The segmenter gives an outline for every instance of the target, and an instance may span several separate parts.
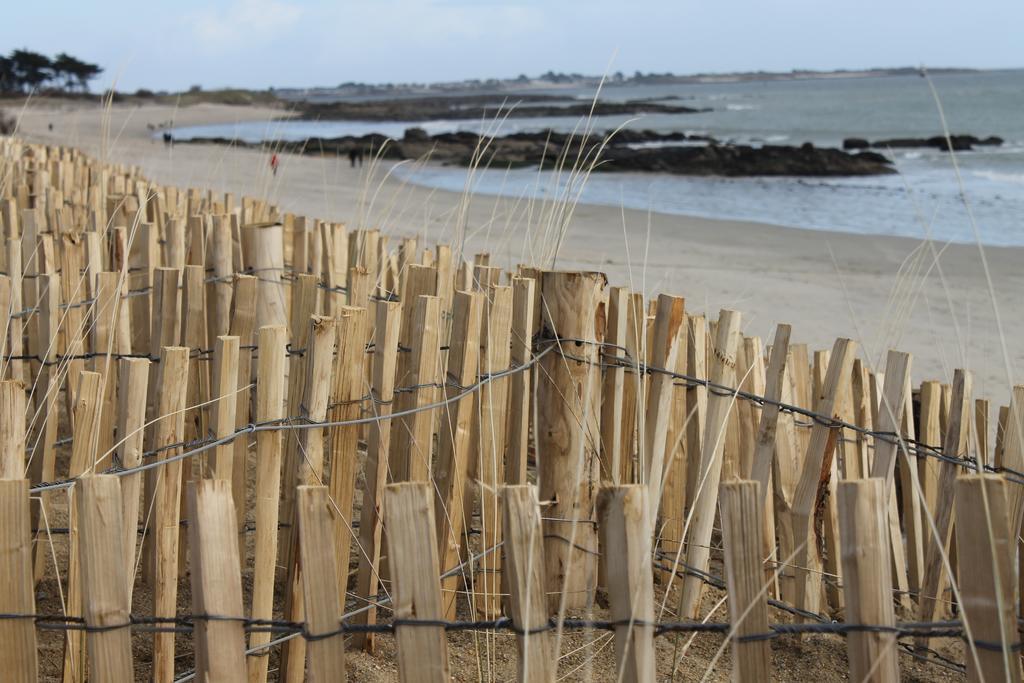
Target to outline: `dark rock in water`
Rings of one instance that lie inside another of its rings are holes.
[[[403,140],[407,142],[425,142],[429,140],[429,136],[425,130],[421,128],[409,128],[404,131]]]
[[[972,150],[974,146],[998,146],[1003,143],[1003,139],[997,136],[992,136],[982,139],[972,135],[951,135],[948,140],[945,136],[934,136],[926,138],[897,138],[880,140],[869,143],[865,140],[860,138],[848,138],[843,141],[843,149],[864,149],[869,147],[878,149],[893,148],[932,148],[944,151],[967,151]]]
[[[885,156],[874,152],[849,153],[838,149],[815,147],[811,142],[798,146],[766,145],[758,147],[711,142],[704,144],[635,146],[639,143],[708,142],[708,136],[689,136],[683,133],[660,133],[653,131],[621,131],[605,143],[606,134],[594,134],[584,137],[549,131],[518,133],[493,139],[488,146],[488,157],[482,163],[492,168],[544,167],[551,168],[570,166],[577,159],[594,160],[601,146],[605,145],[594,171],[657,172],[684,175],[738,177],[763,176],[852,176],[894,173]],[[464,166],[482,162],[477,158],[479,135],[469,132],[454,132],[430,136],[418,128],[409,128],[400,143],[377,134],[359,137],[311,138],[303,141],[280,143],[279,150],[285,152],[342,156],[354,149],[386,159],[411,159],[427,157],[441,164]],[[195,139],[195,143],[214,142],[254,147],[260,146],[228,140]]]
[[[889,159],[880,153],[868,151],[863,151],[854,155],[856,158],[868,161],[885,164],[890,163]]]

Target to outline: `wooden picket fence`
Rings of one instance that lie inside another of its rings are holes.
[[[271,651],[279,652],[277,680],[344,681],[347,654],[393,636],[402,681],[450,681],[448,631],[469,629],[515,633],[519,681],[556,681],[562,630],[613,630],[616,668],[625,682],[665,679],[675,663],[655,656],[656,637],[707,631],[729,642],[734,680],[771,680],[773,641],[810,632],[845,635],[851,680],[898,681],[902,655],[957,668],[933,647],[939,637],[962,639],[959,663],[973,680],[1020,679],[1017,539],[1024,510],[1024,387],[1017,387],[990,430],[988,401],[973,398],[970,372],[957,370],[951,386],[931,381],[912,389],[910,354],[889,351],[883,374],[869,367],[848,338],[813,353],[781,323],[769,347],[741,332],[741,313],[724,309],[715,317],[686,310],[684,298],[611,288],[601,273],[552,271],[523,265],[507,273],[480,253],[469,262],[447,244],[424,249],[417,240],[286,214],[260,200],[155,185],[134,169],[100,163],[77,151],[0,138],[0,219],[7,248],[0,253],[0,310],[9,311],[0,344],[0,670],[9,681],[267,681]],[[63,631],[65,656],[59,671],[41,671],[37,639],[45,628]],[[57,578],[63,613],[37,612],[36,585]],[[726,590],[729,621],[709,620],[708,586]],[[132,655],[138,638],[152,639],[151,662]],[[607,595],[607,619],[593,617],[598,590]],[[133,609],[143,584],[153,595],[146,612]],[[189,580],[192,605],[182,609],[177,592]],[[184,639],[193,644],[193,660],[179,657]],[[672,595],[671,622],[657,608]]]

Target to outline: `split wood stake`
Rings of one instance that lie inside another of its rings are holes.
[[[763,501],[759,491],[760,484],[755,481],[738,480],[721,484],[721,507],[722,529],[725,554],[725,567],[730,619],[733,657],[732,680],[737,681],[769,681],[772,677],[770,643],[766,640],[743,641],[743,637],[768,633],[767,588],[765,584],[762,557]]]
[[[844,584],[847,623],[868,624],[894,628],[896,621],[891,589],[892,585],[887,495],[884,478],[841,481],[837,486]],[[851,680],[879,683],[896,683],[899,679],[898,646],[894,634],[875,631],[854,632],[847,634],[847,646]]]
[[[602,480],[616,484],[621,483],[623,440],[623,408],[624,388],[626,380],[625,368],[610,364],[602,370],[601,457]],[[624,351],[627,332],[627,316],[630,294],[628,289],[621,287],[611,287],[609,291],[608,318],[606,340],[608,347],[607,356],[613,356],[620,362],[626,362]]]
[[[434,514],[437,525],[438,554],[441,565],[446,570],[458,565],[464,525],[464,491],[470,453],[470,438],[475,411],[473,401],[464,399],[450,402],[443,408],[439,426],[439,446],[434,471],[437,495]],[[448,357],[448,374],[452,381],[446,384],[445,397],[453,398],[477,380],[480,346],[479,340],[482,321],[483,295],[475,292],[456,291],[453,301],[453,320]],[[442,598],[444,619],[455,619],[459,576],[451,576],[442,581]]]
[[[119,478],[114,475],[85,475],[77,483],[76,507],[80,525],[80,541],[78,545],[83,583],[83,614],[88,631],[87,636],[89,656],[89,681],[129,681],[134,679],[131,643],[130,618],[131,607],[130,594],[125,589],[127,578],[123,561],[123,540],[122,495]]]
[[[72,453],[69,469],[69,477],[78,477],[86,473],[94,464],[96,456],[96,434],[99,424],[101,377],[98,373],[80,371],[79,390],[73,406],[74,422]],[[69,504],[69,555],[67,581],[67,614],[75,616],[82,616],[82,591],[80,563],[78,524],[78,509],[74,502],[75,491],[71,488]],[[68,630],[65,640],[64,681],[84,681],[86,660],[85,633],[79,630]]]
[[[22,479],[0,479],[0,576],[5,577],[0,587],[0,609],[3,613],[31,615],[35,613],[29,505],[29,481]],[[13,680],[36,681],[38,677],[38,660],[35,622],[30,619],[1,619],[0,624],[0,669]]]
[[[250,614],[253,619],[271,619],[272,615],[275,568],[277,553],[280,489],[281,483],[281,431],[267,430],[256,433],[256,481],[254,559],[252,601]],[[285,326],[275,325],[260,327],[258,335],[258,349],[256,399],[256,421],[261,422],[280,420],[284,415],[284,372],[287,337]],[[270,653],[261,651],[248,660],[248,678],[251,683],[266,683]],[[250,648],[257,648],[269,642],[271,634],[263,632],[253,632],[250,637]]]
[[[200,479],[189,485],[188,498],[190,523],[188,532],[191,560],[192,607],[196,614],[216,615],[223,618],[196,621],[194,629],[196,671],[200,680],[239,683],[246,681],[245,640],[242,620],[244,616],[239,557],[237,551],[237,534],[230,479]]]
[[[548,623],[541,517],[536,487],[523,484],[503,487],[502,492],[503,499],[505,552],[505,574],[509,594],[507,611],[517,631],[518,667],[518,682],[525,683],[536,681],[543,683],[554,683],[557,671],[557,659],[553,653],[550,633],[544,630]],[[536,634],[529,631],[540,629]]]
[[[760,484],[759,491],[762,496],[768,496],[770,492],[769,479],[772,469],[772,462],[776,453],[777,431],[779,419],[779,403],[782,399],[782,391],[785,378],[791,328],[788,324],[781,323],[777,326],[769,358],[765,384],[765,401],[757,428],[757,432],[753,462],[750,478]]]
[[[119,361],[118,376],[119,384],[117,426],[118,441],[117,454],[122,467],[129,468],[137,467],[142,463],[143,441],[145,422],[145,408],[148,396],[149,358],[124,358]],[[125,562],[126,589],[130,598],[133,591],[136,568],[136,555],[137,531],[139,519],[139,501],[144,473],[136,472],[121,476],[123,535],[122,546]]]
[[[388,461],[395,374],[398,351],[400,307],[396,301],[378,301],[376,307],[376,321],[374,337],[373,376],[371,395],[377,421],[369,425],[364,488],[359,531],[360,559],[355,593],[370,600],[372,606],[380,584],[379,574],[384,530],[382,513],[384,488],[388,477]],[[375,648],[375,639],[372,633],[355,634],[354,644],[371,653]],[[374,607],[356,616],[355,623],[374,624],[378,618]]]
[[[326,419],[335,341],[335,322],[333,318],[313,315],[309,324],[310,330],[307,340],[305,388],[301,403],[302,414],[314,425]],[[323,481],[324,451],[324,428],[302,429],[299,435],[298,464],[295,480],[298,485],[321,485]],[[301,576],[302,568],[298,560],[298,528],[294,510],[289,520],[291,549],[286,556],[291,559],[286,567],[285,619],[295,622],[302,622],[303,610]],[[282,680],[299,682],[303,679],[305,659],[305,639],[296,638],[285,643],[281,661]]]
[[[539,457],[538,477],[541,499],[553,501],[544,523],[548,587],[560,594],[552,597],[552,607],[579,608],[592,604],[597,580],[597,535],[594,527],[594,495],[599,477],[600,407],[601,385],[599,364],[605,329],[606,279],[602,273],[582,272],[544,272],[542,277],[541,302],[544,329],[541,336],[557,347],[541,360],[537,391],[538,417],[536,428]]]
[[[431,621],[444,619],[438,576],[440,572],[433,514],[433,495],[429,482],[406,482],[386,486],[384,493],[384,510],[390,566],[392,573],[392,595],[395,620],[411,619]],[[450,680],[446,636],[442,625],[400,625],[396,626],[399,678],[404,683],[446,683]]]
[[[700,572],[707,572],[710,555],[710,545],[723,461],[723,452],[726,428],[735,398],[731,395],[712,392],[708,398],[707,419],[703,437],[691,514],[692,518],[686,553],[686,563]],[[740,337],[740,314],[724,308],[720,313],[717,332],[709,357],[711,362],[710,381],[718,385],[733,386],[735,379],[735,360]],[[699,619],[704,582],[696,576],[688,575],[684,578],[680,601],[679,616],[684,619]]]
[[[959,583],[964,621],[974,642],[998,645],[994,648],[967,643],[965,656],[969,681],[1019,681],[1022,677],[1021,661],[1018,651],[1020,639],[1016,621],[1016,610],[1014,564],[1015,543],[1005,522],[1008,512],[1004,479],[996,475],[981,474],[974,476],[960,476],[956,482],[956,539],[961,577],[971,577]],[[954,405],[957,388],[954,384]]]
[[[510,484],[526,484],[529,438],[529,428],[531,420],[532,393],[531,372],[517,372],[509,377],[509,402],[507,447],[505,455],[505,481]],[[534,323],[534,305],[536,282],[532,278],[512,277],[513,305],[510,361],[518,366],[527,364],[532,356],[533,337],[536,331]],[[619,412],[621,415],[621,392],[619,392]]]
[[[440,301],[436,296],[420,295],[415,302],[415,309],[410,322],[412,347],[405,377],[401,387],[403,391],[396,398],[396,411],[420,409],[420,411],[398,419],[393,430],[391,454],[391,473],[393,481],[425,481],[429,479],[432,450],[434,421],[433,410],[421,410],[437,401],[440,363],[439,352]]]
[[[819,582],[815,579],[809,583],[810,575],[809,569],[820,555],[819,545],[814,518],[818,513],[824,490],[828,486],[832,460],[838,435],[836,430],[831,424],[814,421],[793,501],[793,525],[796,556],[792,562],[794,566],[796,606],[805,610],[811,604],[808,592],[810,586],[818,587]],[[851,379],[853,359],[856,348],[855,341],[839,338],[834,344],[820,393],[817,398],[814,409],[817,414],[832,417],[838,408],[838,399]]]
[[[949,546],[951,535],[956,492],[955,483],[959,468],[950,464],[941,468],[936,493],[936,506],[930,507],[926,512],[934,517],[934,530],[926,550],[924,579],[919,597],[919,621],[932,621],[941,602],[940,588],[944,582],[945,564],[943,560]],[[960,458],[964,454],[967,444],[973,378],[970,372],[958,368],[954,374],[953,390],[950,405],[948,424],[942,444],[942,451],[947,457]],[[925,638],[917,642],[927,642]]]
[[[489,548],[501,542],[501,519],[499,489],[504,483],[506,468],[504,460],[509,377],[495,378],[483,385],[478,393],[477,435],[479,439],[477,452],[476,469],[480,489],[481,548]],[[487,298],[481,337],[481,377],[507,370],[510,362],[510,344],[512,317],[512,288],[505,286],[487,286],[484,291]],[[481,558],[473,574],[472,588],[476,612],[485,618],[494,618],[501,613],[501,553],[493,552]]]
[[[247,387],[253,378],[252,363],[252,350],[255,346],[256,298],[256,276],[235,275],[229,335],[239,338],[238,373],[235,387]],[[239,531],[239,554],[241,566],[246,567],[246,536],[243,530],[246,523],[248,469],[249,439],[239,438],[234,441],[234,460],[232,468],[233,494]],[[251,391],[247,390],[236,393],[235,426],[238,430],[249,423]]]
[[[232,336],[218,336],[214,345],[212,392],[217,398],[211,407],[212,411],[211,426],[214,438],[221,439],[230,436],[235,428],[237,401],[236,393],[238,377],[239,338]],[[207,476],[231,482],[233,478],[234,454],[235,446],[231,441],[215,447]]]
[[[361,416],[362,398],[366,393],[364,366],[367,358],[366,347],[369,331],[368,316],[365,308],[342,307],[338,320],[338,345],[327,419],[332,422],[357,419]],[[328,427],[328,445],[331,456],[330,499],[337,508],[331,518],[334,529],[333,544],[336,554],[335,565],[341,577],[341,588],[346,589],[352,541],[357,535],[352,524],[353,516],[352,512],[357,469],[359,425]]]
[[[883,479],[884,490],[888,491],[892,487],[899,443],[898,436],[901,432],[902,418],[910,388],[911,354],[890,350],[887,359],[883,395],[878,410],[878,420],[875,424],[876,431],[890,436],[875,439],[875,456],[871,471],[871,477]]]
[[[653,575],[651,564],[651,504],[648,498],[648,488],[643,485],[620,485],[601,488],[597,498],[598,524],[602,538],[602,547],[607,551],[604,557],[606,575],[608,583],[609,615],[613,622],[627,622],[615,627],[615,644],[617,679],[625,683],[654,682],[655,676]]]
[[[653,522],[656,518],[661,501],[666,455],[667,442],[675,380],[670,374],[657,372],[652,374],[650,380],[641,455],[643,477],[640,481],[647,484],[650,495],[649,501],[652,507],[648,518]],[[682,342],[682,335],[686,333],[686,325],[683,297],[658,295],[653,340],[649,350],[650,362],[652,367],[674,370]],[[675,515],[677,511],[671,510],[667,514]]]
[[[299,486],[297,492],[298,528],[306,629],[312,638],[307,645],[309,678],[312,683],[327,683],[346,680],[345,671],[344,636],[339,627],[343,606],[344,585],[340,582],[336,554],[335,515],[327,488],[323,486]]]
[[[180,526],[182,471],[182,460],[176,460],[156,469],[155,496],[152,529],[155,549],[154,617],[174,617],[176,613],[179,569],[178,550]],[[184,421],[189,369],[189,349],[185,347],[164,347],[159,364],[160,379],[157,395],[157,415],[161,416],[155,427],[154,448],[163,448],[157,458],[166,461],[180,451],[180,447],[166,448],[174,444],[180,444],[184,436]],[[153,683],[166,683],[174,679],[174,632],[156,632],[153,638]]]

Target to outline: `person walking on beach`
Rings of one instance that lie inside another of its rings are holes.
[[[278,157],[276,153],[273,153],[270,160],[270,166],[272,170],[273,175],[276,176],[277,171],[278,167]]]

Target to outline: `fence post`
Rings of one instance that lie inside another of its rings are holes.
[[[340,618],[343,605],[344,583],[340,581],[335,548],[336,536],[334,514],[327,488],[323,486],[299,486],[297,494],[299,545],[307,633],[310,637],[307,647],[310,680],[314,683],[326,683],[345,680],[344,634],[340,629]]]
[[[300,414],[314,424],[323,422],[326,418],[335,343],[335,318],[314,315],[307,324],[310,328],[307,340],[304,392],[300,405]],[[307,427],[297,434],[299,445],[295,482],[299,485],[323,484],[324,427]],[[292,516],[286,519],[290,526],[288,536],[290,549],[287,555],[284,615],[289,621],[300,622],[303,618],[303,608],[301,578],[302,568],[297,554],[299,540],[297,519],[293,505]],[[297,637],[285,643],[281,661],[282,681],[301,681],[304,674],[306,641]]]
[[[230,479],[201,479],[189,484],[188,495],[189,524],[188,533],[192,564],[191,569],[192,603],[194,612],[200,615],[214,615],[225,619],[196,619],[194,630],[196,671],[201,674],[200,680],[237,683],[246,682],[245,641],[242,620],[244,613],[242,601],[241,572],[237,548],[237,534]]]
[[[736,681],[768,681],[772,679],[770,642],[766,639],[743,642],[742,637],[769,634],[767,595],[768,585],[765,581],[762,558],[763,517],[764,503],[759,491],[760,485],[757,481],[741,480],[724,483],[721,488],[721,508],[722,530],[725,554],[725,566],[731,631],[733,660],[732,679]]]
[[[719,390],[709,390],[705,428],[700,453],[691,514],[692,520],[687,542],[686,563],[700,572],[707,572],[710,555],[709,549],[717,504],[727,427],[734,397]],[[711,383],[732,387],[735,379],[735,360],[740,337],[740,314],[724,308],[720,313],[714,345],[709,354]],[[701,578],[688,574],[684,579],[680,599],[679,616],[684,619],[697,619],[699,615],[704,583]]]
[[[398,346],[400,307],[397,302],[381,301],[377,303],[373,361],[373,380],[370,397],[378,420],[369,425],[363,499],[360,519],[359,542],[362,547],[356,585],[356,594],[374,602],[379,586],[379,573],[383,536],[382,517],[383,493],[387,480],[392,405]],[[356,646],[373,653],[375,646],[373,633],[357,633],[354,639]],[[376,608],[360,613],[356,618],[356,624],[376,624]]]
[[[963,617],[968,634],[965,656],[969,681],[1019,681],[1022,677],[1021,660],[1017,647],[1020,641],[1016,618],[1015,536],[1010,535],[1007,523],[1008,509],[1004,479],[997,475],[960,476],[956,482],[956,532],[957,554],[960,564],[960,594]],[[980,645],[972,646],[971,640]]]
[[[112,475],[86,475],[74,485],[78,490],[75,502],[80,525],[78,549],[81,564],[84,624],[91,629],[113,627],[108,630],[90,630],[87,635],[89,658],[89,681],[129,681],[134,679],[130,629],[131,595],[126,588],[128,582],[123,561],[123,540],[122,495],[119,477]],[[84,671],[79,674],[84,681]]]
[[[563,604],[570,609],[592,605],[597,579],[597,535],[594,527],[594,495],[599,477],[600,410],[601,384],[599,363],[606,325],[606,279],[603,274],[590,272],[544,272],[542,276],[541,301],[544,340],[556,347],[541,360],[537,391],[538,411],[537,425],[538,475],[541,500],[554,502],[548,508],[544,528],[548,587],[566,594]]]
[[[328,410],[328,420],[332,422],[360,419],[366,391],[364,377],[368,328],[368,317],[366,308],[342,307],[338,319],[338,347]],[[354,531],[352,512],[356,478],[359,425],[328,427],[328,441],[331,458],[330,496],[337,508],[337,514],[333,517],[334,533],[333,542],[336,554],[336,567],[341,577],[341,588],[345,589],[347,584],[351,547]]]
[[[830,463],[835,451],[836,430],[831,424],[814,421],[793,501],[793,528],[796,556],[792,561],[795,578],[796,607],[807,608],[809,598],[807,594],[809,568],[819,553],[819,543],[813,519],[821,494],[823,474],[831,471]],[[852,340],[839,338],[834,344],[820,395],[815,402],[814,412],[832,418],[838,408],[838,400],[852,378],[852,366],[856,345]]]
[[[541,518],[536,488],[532,485],[523,484],[502,487],[505,558],[505,576],[509,593],[507,610],[517,631],[518,661],[518,682],[525,683],[536,681],[543,683],[554,683],[557,670],[557,659],[554,655],[550,635],[546,629],[549,625],[545,585],[545,570]]]
[[[211,394],[214,399],[210,424],[215,439],[222,439],[231,435],[235,427],[235,413],[237,406],[236,392],[238,377],[239,338],[231,336],[217,336],[215,343],[213,357],[213,375],[211,389]],[[234,456],[234,443],[229,441],[214,448],[209,468],[203,475],[231,482],[233,478]]]
[[[445,631],[441,625],[401,625],[401,620],[435,621],[444,619],[440,589],[438,556],[433,513],[433,496],[429,482],[406,482],[387,486],[384,492],[384,511],[392,585],[392,592],[398,654],[399,677],[401,681],[448,683],[450,679]]]
[[[478,394],[477,449],[476,471],[480,484],[481,549],[489,549],[502,541],[499,489],[504,483],[506,464],[504,460],[509,378],[503,377],[491,380],[482,386]],[[484,286],[486,301],[481,340],[482,348],[480,374],[483,378],[505,370],[509,367],[512,315],[512,288],[505,286]],[[473,593],[476,612],[486,618],[495,618],[501,612],[501,552],[492,552],[481,558],[473,573]]]
[[[431,295],[420,295],[414,303],[414,312],[408,322],[410,327],[409,342],[412,346],[406,372],[396,402],[396,407],[399,411],[418,408],[434,403],[439,392],[436,385],[440,375],[438,334],[440,323],[440,299]],[[391,476],[394,481],[424,481],[429,480],[433,438],[434,419],[433,410],[422,410],[398,419],[393,432],[394,443],[391,449]]]
[[[275,568],[277,553],[281,474],[281,430],[272,429],[257,432],[254,561],[251,615],[252,619],[270,619],[272,615]],[[258,348],[256,400],[256,420],[260,423],[277,421],[283,417],[285,348],[287,339],[285,327],[280,325],[260,327],[258,337]],[[249,680],[255,683],[265,683],[268,670],[269,652],[263,650],[256,653],[249,661]],[[269,643],[270,633],[255,632],[250,635],[250,647],[255,648]]]
[[[943,558],[949,547],[952,529],[952,518],[956,494],[955,481],[960,468],[949,463],[940,469],[934,505],[930,505],[926,513],[934,516],[935,533],[931,534],[925,555],[924,578],[919,597],[919,621],[930,621],[934,618],[941,598],[940,589],[945,582],[943,578],[945,564]],[[955,371],[947,426],[942,444],[942,452],[947,457],[958,458],[965,452],[967,441],[970,398],[972,391],[973,378],[970,372],[959,369]],[[926,639],[918,639],[918,643],[926,642]]]
[[[0,479],[0,575],[5,579],[0,585],[0,612],[30,615],[35,613],[31,538],[30,531],[29,481],[21,479]],[[0,619],[0,669],[14,680],[37,681],[38,672],[35,621],[27,619]]]
[[[624,364],[626,360],[624,351],[627,333],[628,303],[630,299],[630,291],[623,287],[610,287],[609,292],[608,317],[606,339],[609,350],[605,355],[616,359],[623,365],[610,364],[602,370],[601,454],[602,480],[617,484],[621,483],[623,448],[624,393],[626,378]],[[632,375],[628,381],[633,381]]]
[[[867,624],[889,627],[896,626],[892,589],[887,489],[882,478],[840,481],[837,490],[846,612],[846,621],[851,624]],[[853,631],[846,636],[851,680],[879,683],[894,683],[899,680],[898,647],[894,633]]]
[[[680,348],[684,346],[682,337],[686,332],[685,304],[683,298],[663,294],[658,296],[652,344],[648,350],[650,367],[660,369],[651,373],[645,417],[645,427],[641,447],[641,482],[647,484],[652,508],[650,515],[652,521],[656,520],[660,502],[665,469],[667,439],[673,400],[675,378],[659,370],[675,371]]]
[[[507,448],[505,455],[505,481],[510,484],[522,484],[526,482],[528,444],[532,402],[531,371],[525,370],[513,374],[509,381],[509,406]],[[510,361],[520,367],[529,362],[533,354],[534,320],[534,301],[536,280],[517,276],[512,278],[513,306]],[[621,414],[621,394],[619,410]]]
[[[470,438],[475,410],[473,401],[467,397],[460,400],[453,400],[443,409],[439,425],[439,446],[434,471],[437,488],[434,516],[438,526],[436,532],[439,543],[438,555],[442,567],[447,571],[458,564],[464,523],[464,491],[469,456]],[[448,358],[448,375],[452,381],[446,381],[445,398],[454,399],[476,380],[480,347],[479,341],[482,316],[483,294],[458,290],[453,297],[453,320]],[[460,577],[456,575],[442,580],[442,596],[444,619],[454,619],[456,612],[457,587]]]
[[[252,352],[255,342],[256,277],[247,275],[236,275],[233,288],[231,319],[229,334],[239,338],[238,370],[236,389],[249,386],[252,380]],[[247,469],[250,438],[237,438],[234,442],[234,463],[232,467],[233,497],[235,502],[237,525],[239,529],[239,554],[241,567],[246,567],[246,539],[244,530],[247,504],[246,497],[248,476]],[[235,424],[237,430],[250,422],[250,404],[252,392],[247,389],[236,393]]]
[[[118,400],[117,423],[118,444],[117,451],[121,465],[125,468],[138,467],[142,462],[143,441],[145,422],[145,408],[148,396],[149,358],[121,358],[118,367]],[[125,560],[125,575],[128,594],[132,595],[136,563],[137,530],[139,517],[139,497],[141,492],[143,472],[136,472],[121,476],[122,504],[122,519],[124,524],[123,549]]]
[[[72,452],[69,468],[69,477],[80,477],[90,468],[96,455],[95,442],[98,427],[101,396],[101,377],[99,373],[80,372],[77,395],[74,401],[73,412],[74,422]],[[67,583],[67,614],[74,616],[82,616],[82,590],[79,547],[79,522],[78,509],[74,502],[75,491],[73,487],[69,491],[69,549]],[[65,637],[64,681],[84,681],[86,664],[85,633],[79,630],[68,630]]]
[[[597,510],[608,583],[609,615],[613,622],[625,622],[615,626],[615,646],[618,680],[629,683],[655,680],[654,617],[651,510],[647,487],[642,485],[620,485],[601,488],[597,498]]]
[[[177,604],[178,558],[181,507],[182,460],[167,462],[156,470],[154,522],[150,530],[154,533],[155,567],[154,600],[154,615],[158,617],[175,617]],[[160,418],[155,429],[154,448],[164,448],[182,441],[184,434],[185,407],[189,368],[189,349],[184,347],[164,347],[160,361],[160,380],[157,398],[157,414]],[[174,632],[158,632],[154,634],[153,659],[153,683],[166,683],[174,678]],[[181,447],[162,450],[157,457],[160,461],[168,460],[177,454]]]

